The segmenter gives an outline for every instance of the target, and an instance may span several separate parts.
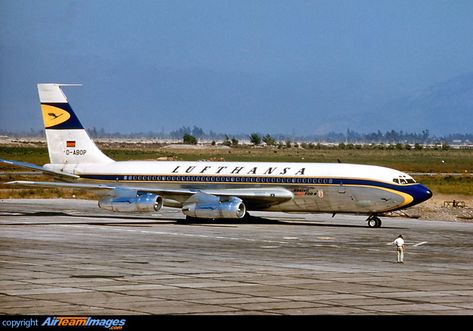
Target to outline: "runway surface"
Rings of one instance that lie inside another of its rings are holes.
[[[100,210],[94,201],[74,200],[0,200],[0,314],[93,314],[197,314],[201,315],[256,314],[315,315],[338,314],[399,314],[472,315],[473,308],[473,223],[429,221],[384,217],[382,228],[367,228],[364,216],[319,214],[254,213],[255,216],[267,216],[247,223],[223,222],[186,223],[179,209],[166,209],[152,216],[113,214]],[[396,252],[391,242],[402,233],[408,245],[404,264],[396,264]]]

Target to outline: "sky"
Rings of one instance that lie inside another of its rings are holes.
[[[197,1],[41,0],[0,0],[0,130],[23,131],[42,129],[42,123],[36,87],[36,83],[82,83],[83,87],[67,87],[65,93],[84,126],[112,132],[168,132],[184,126],[195,126],[221,133],[277,133],[306,135],[353,129],[363,132],[396,129],[402,124],[383,121],[363,126],[363,115],[383,111],[383,106],[403,97],[407,97],[453,78],[473,72],[473,2],[469,0],[444,1],[440,0],[345,0],[309,1],[201,0]],[[459,119],[459,131],[464,131]]]

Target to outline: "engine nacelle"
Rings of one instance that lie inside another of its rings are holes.
[[[107,197],[103,199],[98,202],[99,207],[109,211],[118,212],[157,212],[162,208],[163,204],[163,200],[161,196],[151,193],[147,193],[131,197],[119,197]]]
[[[242,200],[236,197],[232,197],[229,200],[220,202],[196,202],[185,204],[182,209],[183,213],[188,216],[197,218],[216,219],[221,218],[236,219],[243,218],[246,213],[246,208]]]

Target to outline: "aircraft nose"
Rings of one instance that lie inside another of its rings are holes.
[[[416,188],[414,196],[414,200],[415,204],[417,204],[425,201],[429,199],[433,196],[433,194],[431,190],[425,186],[421,184],[418,184]]]

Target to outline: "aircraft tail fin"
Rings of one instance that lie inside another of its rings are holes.
[[[114,161],[106,156],[95,144],[89,136],[71,107],[60,86],[78,86],[74,84],[37,84],[47,142],[48,150],[51,163],[56,164],[102,163],[109,163]]]

